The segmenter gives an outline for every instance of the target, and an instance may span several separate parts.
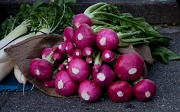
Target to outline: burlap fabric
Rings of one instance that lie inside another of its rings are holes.
[[[45,93],[51,96],[61,97],[63,96],[59,95],[55,89],[56,88],[49,88],[44,85],[41,81],[35,78],[31,75],[29,71],[29,67],[31,60],[40,56],[42,50],[47,47],[51,47],[58,44],[62,41],[63,41],[63,37],[57,34],[42,34],[44,35],[40,35],[32,37],[21,42],[6,49],[5,50],[8,54],[9,56],[13,58],[15,62],[18,66],[21,71],[30,83],[31,83],[35,86],[40,90]],[[134,49],[134,47],[130,45],[129,47],[123,48],[117,48],[116,51],[120,53],[137,52],[142,56],[145,61],[151,64],[153,64],[152,55],[151,57],[151,52],[148,46],[143,45],[135,47]],[[144,73],[143,75],[146,79],[147,75],[147,69],[145,64],[144,69]]]

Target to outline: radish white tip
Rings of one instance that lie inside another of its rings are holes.
[[[89,100],[90,99],[90,95],[86,92],[82,92],[81,95],[84,100]]]
[[[98,73],[97,77],[100,81],[104,81],[106,77],[105,76],[103,73]]]
[[[90,55],[91,53],[90,49],[89,51],[88,49],[86,52],[87,55]]]
[[[68,50],[68,47],[65,47],[66,50]]]
[[[123,95],[122,91],[118,91],[117,94],[119,97],[123,97]]]
[[[80,32],[77,37],[79,39],[77,40],[82,40],[83,38],[83,36]]]
[[[81,54],[78,52],[76,52],[76,55],[79,56]]]
[[[63,48],[62,47],[62,45],[59,45],[59,49]]]
[[[151,94],[148,90],[146,93],[145,91],[145,95],[148,99],[151,95]]]
[[[109,53],[106,53],[105,56],[106,58],[110,58],[110,57]]]
[[[101,43],[99,44],[103,46],[106,45],[106,38],[104,37],[102,37],[99,42]]]
[[[35,72],[37,74],[35,75],[40,75],[40,72],[37,68]]]
[[[137,71],[137,69],[136,68],[133,68],[129,69],[128,73],[132,75],[136,73]]]
[[[58,80],[58,89],[60,89],[64,88],[64,84],[61,79],[59,82]]]
[[[75,74],[78,74],[79,73],[79,69],[77,68],[72,68],[72,72]]]

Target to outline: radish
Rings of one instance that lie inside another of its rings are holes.
[[[137,99],[141,101],[148,101],[155,96],[156,92],[156,85],[152,80],[148,79],[143,79],[141,80],[135,84],[134,89],[134,94],[136,98]]]
[[[78,58],[74,58],[76,59],[71,60],[68,65],[68,72],[71,78],[76,81],[80,82],[86,79],[87,79],[90,74],[90,67],[87,62],[82,59]]]
[[[73,53],[75,49],[75,47],[73,43],[71,42],[66,42],[66,48],[65,46],[66,53],[71,54],[69,55],[73,54]]]
[[[73,19],[73,23],[74,29],[80,28],[78,27],[83,24],[88,24],[86,25],[92,26],[92,22],[90,18],[86,15],[82,13],[75,15]]]
[[[73,55],[69,55],[71,56],[68,56],[68,61],[67,59],[68,63],[72,60],[74,59]]]
[[[60,61],[62,59],[62,55],[58,52],[55,52],[52,56],[52,58],[56,61]]]
[[[43,81],[44,85],[50,88],[54,88],[55,86],[55,78],[51,78],[50,80],[45,80]]]
[[[114,30],[107,28],[101,30],[97,33],[96,38],[96,43],[99,49],[103,51],[106,50],[113,50],[117,47],[119,43],[119,39],[118,36]]]
[[[86,61],[88,64],[92,64],[93,62],[93,58],[91,57],[86,57]]]
[[[95,40],[95,33],[94,32],[89,25],[85,24],[81,24],[83,25],[80,25],[78,29],[76,30],[74,35],[75,41],[75,43],[78,49],[82,49],[82,50],[86,47],[90,47],[94,44]]]
[[[78,86],[79,86],[77,82],[70,78],[67,70],[62,70],[64,71],[61,71],[56,74],[55,81],[55,88],[58,93],[63,96],[67,96],[65,97],[71,96],[76,94],[78,90]]]
[[[128,81],[134,81],[140,78],[142,75],[144,67],[144,61],[142,57],[137,53],[133,52],[129,53],[128,53],[120,55],[116,60],[114,66],[114,70],[116,74],[120,79]]]
[[[95,83],[102,87],[106,87],[110,85],[114,80],[115,78],[115,74],[113,70],[106,64],[102,64],[101,69],[97,74],[97,72],[93,72],[92,74],[92,78]]]
[[[87,57],[91,57],[93,55],[93,51],[94,51],[92,47],[85,47],[83,50],[83,55]]]
[[[110,99],[114,102],[124,102],[128,101],[132,98],[133,94],[133,87],[126,81],[115,81],[117,82],[113,82],[108,88],[108,95]]]
[[[115,58],[116,56],[114,52],[110,50],[104,50],[102,53],[102,60],[105,62],[112,62]]]
[[[83,58],[83,51],[79,49],[75,49],[73,53],[73,58]]]
[[[44,59],[52,52],[52,48],[44,48],[41,53],[41,58]]]
[[[61,42],[58,47],[59,49],[59,53],[62,54],[66,54],[66,42]]]
[[[79,86],[78,91],[78,93],[81,99],[87,102],[95,102],[99,100],[101,96],[101,92],[102,94],[101,90],[100,86],[99,86],[90,80],[89,79],[85,79],[87,80],[82,81]]]
[[[74,44],[74,30],[71,26],[67,26],[64,30],[63,33],[64,37],[63,37],[65,42],[73,42]]]
[[[52,48],[53,53],[54,52],[58,52],[59,50],[58,45],[54,45]]]
[[[51,64],[51,63],[44,59],[36,58],[34,59],[30,62],[30,72],[32,76],[40,80],[47,80],[51,79],[51,78],[53,74],[53,68]]]

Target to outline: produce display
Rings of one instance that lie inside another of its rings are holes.
[[[147,63],[141,55],[135,51],[130,51],[126,53],[117,52],[119,48],[127,48],[130,46],[137,47],[141,45],[144,45],[149,47],[154,62],[160,61],[165,64],[170,60],[180,59],[180,55],[176,54],[168,48],[171,38],[160,35],[157,28],[147,23],[144,18],[136,18],[128,13],[120,13],[116,6],[103,2],[97,3],[90,6],[83,12],[85,13],[74,14],[70,7],[76,2],[73,0],[54,0],[56,1],[51,1],[47,4],[43,2],[39,1],[34,2],[32,6],[22,3],[20,12],[18,13],[16,17],[8,19],[2,24],[2,28],[3,32],[1,37],[5,37],[0,42],[0,56],[0,68],[7,67],[6,63],[12,61],[9,65],[14,65],[11,67],[9,66],[9,72],[5,72],[0,81],[14,69],[14,73],[18,81],[25,86],[26,82],[28,81],[19,68],[15,61],[4,50],[9,47],[32,37],[40,35],[50,35],[55,33],[62,36],[60,43],[44,48],[39,52],[40,56],[33,58],[30,62],[28,70],[32,76],[49,88],[54,88],[60,96],[64,97],[79,96],[83,101],[90,102],[95,102],[99,100],[102,95],[108,95],[113,102],[125,102],[129,101],[134,97],[140,101],[150,101],[156,94],[156,84],[151,80],[143,76]]]

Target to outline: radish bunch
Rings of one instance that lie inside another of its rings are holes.
[[[30,65],[30,73],[36,78],[43,81],[46,86],[50,87],[54,87],[60,95],[64,96],[68,96],[79,95],[81,99],[87,102],[95,102],[99,100],[102,94],[102,89],[107,88],[107,92],[111,100],[115,102],[121,102],[128,101],[134,96],[141,101],[147,101],[154,97],[156,93],[156,86],[154,82],[148,79],[144,79],[140,80],[142,77],[144,66],[144,61],[142,57],[138,54],[133,52],[124,54],[118,54],[114,51],[118,46],[119,42],[121,41],[116,33],[113,29],[108,28],[104,28],[99,31],[95,33],[94,31],[92,22],[90,18],[84,14],[80,13],[75,16],[72,22],[73,26],[67,26],[64,30],[64,40],[59,45],[55,45],[51,48],[45,48],[42,52],[40,58],[33,59]],[[136,84],[132,83],[136,81]]]

